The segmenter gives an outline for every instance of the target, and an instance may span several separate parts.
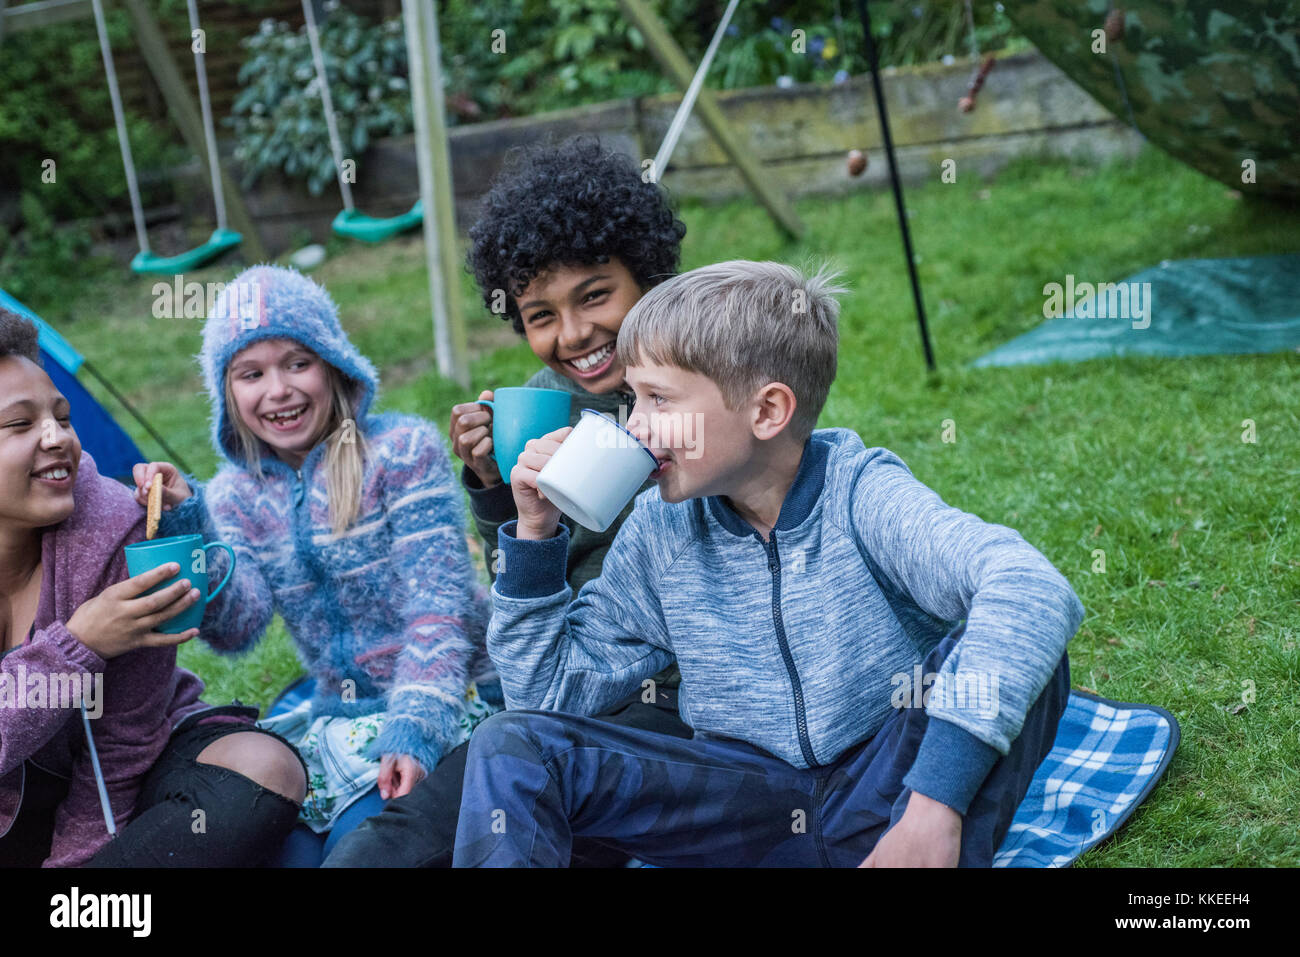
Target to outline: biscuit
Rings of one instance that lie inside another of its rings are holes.
[[[152,540],[157,533],[160,521],[162,508],[162,493],[163,485],[161,473],[156,473],[150,489],[148,499],[146,529],[146,540]]]

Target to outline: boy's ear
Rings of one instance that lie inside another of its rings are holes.
[[[797,399],[791,388],[783,383],[774,381],[767,384],[758,390],[754,398],[752,427],[754,436],[761,440],[771,439],[779,434],[789,425],[797,407]]]

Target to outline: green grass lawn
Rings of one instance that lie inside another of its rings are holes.
[[[1117,280],[1163,259],[1295,252],[1300,246],[1300,214],[1234,197],[1223,187],[1151,150],[1100,170],[1026,158],[991,181],[911,188],[907,200],[940,373],[926,376],[890,195],[884,192],[799,200],[796,208],[809,229],[801,243],[788,243],[754,202],[685,206],[684,269],[726,259],[777,259],[804,266],[827,258],[843,269],[853,291],[843,300],[839,373],[820,424],[854,428],[869,446],[887,445],[950,504],[1018,530],[1069,578],[1088,612],[1070,648],[1073,684],[1112,698],[1163,705],[1181,721],[1183,741],[1163,781],[1115,839],[1084,856],[1081,866],[1299,865],[1294,825],[1300,794],[1297,683],[1300,673],[1300,537],[1289,519],[1300,476],[1296,354],[1091,361],[1083,364],[970,370],[964,364],[1042,321],[1043,286],[1072,273],[1082,281]],[[332,246],[337,255],[314,273],[339,302],[346,329],[384,373],[379,406],[422,414],[447,429],[450,405],[494,386],[520,384],[538,363],[505,322],[484,312],[467,274],[462,281],[473,359],[470,391],[436,376],[422,245],[412,238],[377,247]],[[197,370],[201,321],[153,318],[151,283],[122,271],[88,281],[57,302],[29,303],[129,393],[200,476],[211,475],[217,461],[208,439],[208,405]],[[208,680],[212,701],[236,697],[264,706],[300,668],[279,620],[254,652],[232,662],[195,645],[182,648],[181,661]],[[234,268],[223,265],[186,278],[228,281]],[[1256,422],[1258,443],[1242,442],[1242,420]],[[146,455],[161,455],[154,442],[132,428]],[[941,441],[945,419],[955,421],[957,441]],[[1093,573],[1095,549],[1105,551],[1105,573]]]

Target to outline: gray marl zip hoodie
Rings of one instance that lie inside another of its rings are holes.
[[[657,487],[642,492],[605,558],[602,573],[574,595],[565,581],[568,528],[543,541],[518,540],[514,520],[498,531],[505,561],[494,585],[488,648],[502,678],[507,706],[593,715],[629,694],[675,658],[681,670],[680,713],[698,734],[743,739],[800,768],[829,764],[880,729],[894,707],[923,704],[932,720],[904,784],[963,813],[1000,754],[1005,756],[1084,616],[1084,607],[1062,574],[1017,532],[947,505],[886,448],[869,448],[849,429],[815,430],[768,543],[718,496],[665,504]],[[965,632],[936,677],[914,674],[927,652],[964,617]]]

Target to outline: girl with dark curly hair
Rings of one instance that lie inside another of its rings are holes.
[[[149,593],[181,568],[173,562],[131,578],[123,547],[146,538],[146,514],[125,486],[100,473],[72,427],[69,403],[42,368],[37,328],[28,318],[0,307],[0,867],[132,867],[257,866],[292,828],[307,787],[300,757],[281,737],[255,727],[257,709],[239,705],[211,706],[200,699],[204,682],[176,664],[176,646],[196,636],[198,628],[171,635],[156,630],[200,598],[188,578]]]
[[[634,399],[613,349],[624,317],[647,290],[676,274],[685,226],[675,215],[664,189],[646,179],[632,157],[604,146],[593,136],[576,136],[556,146],[549,144],[513,153],[485,199],[470,235],[469,263],[487,308],[513,324],[544,366],[522,385],[571,392],[571,425],[585,407],[626,419]],[[390,801],[383,812],[343,838],[327,859],[324,866],[451,866],[467,749],[462,744],[407,795]],[[491,568],[498,527],[516,517],[514,500],[493,459],[492,410],[473,401],[452,407],[450,429],[453,452],[464,462],[461,475]],[[616,724],[687,738],[693,735],[676,710],[679,676],[675,663],[656,676],[651,684],[596,718]],[[631,507],[632,502],[603,534],[572,524],[567,580],[575,592],[600,573],[603,558]],[[627,855],[580,838],[572,848],[575,866],[621,866]],[[478,398],[492,400],[493,391],[483,391]]]
[[[624,317],[645,291],[676,274],[685,226],[674,214],[662,187],[646,180],[631,156],[603,147],[594,136],[577,136],[557,146],[543,146],[512,156],[483,203],[479,218],[470,231],[469,263],[487,307],[512,323],[545,366],[523,385],[571,392],[571,423],[576,423],[584,407],[627,418],[633,400],[613,348]],[[492,456],[492,410],[474,401],[452,408],[450,432],[454,453],[465,463],[462,474],[476,524],[490,557],[496,548],[498,527],[515,517],[514,502]],[[607,531],[598,534],[573,523],[567,578],[574,591],[599,574],[604,556],[632,503]],[[492,391],[484,391],[478,398],[492,399]]]

